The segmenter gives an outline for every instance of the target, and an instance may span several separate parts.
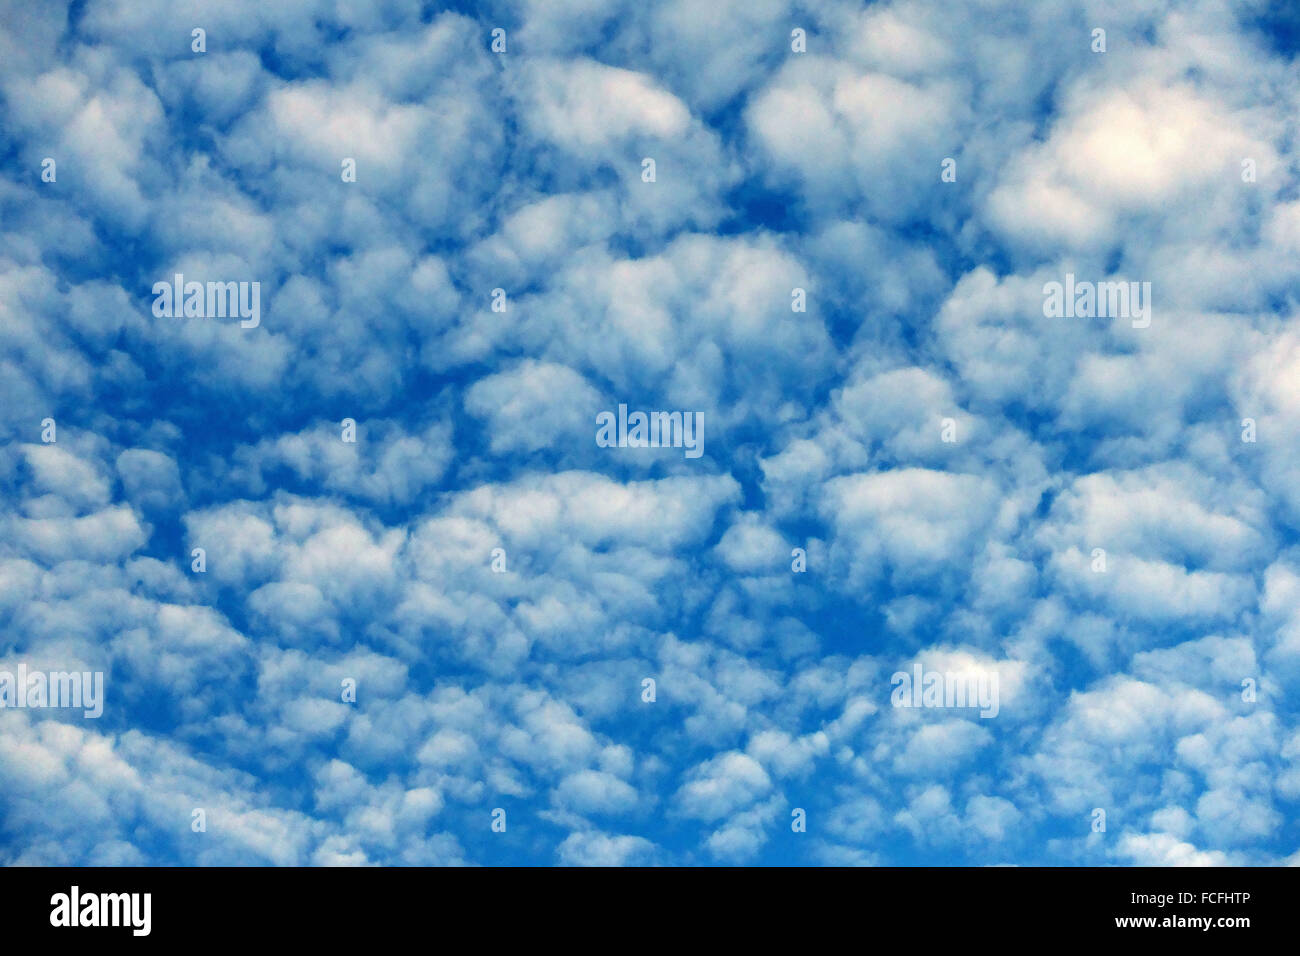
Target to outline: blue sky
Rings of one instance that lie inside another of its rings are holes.
[[[0,863],[84,865],[833,864],[1271,865],[1299,862],[1300,738],[1300,357],[1299,20],[1260,1],[1013,3],[531,2],[513,4],[92,2],[35,4],[0,2],[0,670],[104,671],[104,715],[11,706],[0,710]],[[597,414],[618,408],[702,415],[704,452],[598,445]],[[261,321],[155,315],[155,282],[258,282]],[[1047,317],[1044,287],[1076,280],[1149,284],[1150,317]],[[997,676],[998,708],[894,706],[895,673]]]

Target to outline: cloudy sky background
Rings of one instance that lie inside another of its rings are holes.
[[[1300,293],[1300,16],[1232,0],[1031,3],[542,2],[471,4],[4,0],[0,12],[0,666],[106,671],[105,715],[0,710],[0,862],[11,864],[1269,864],[1300,862],[1300,334],[1295,321]],[[1044,318],[1042,286],[1066,275],[1151,282],[1153,322]],[[597,447],[594,415],[618,406],[703,412],[705,454]],[[913,666],[999,671],[1001,712],[890,707],[890,675]],[[179,271],[192,280],[259,280],[263,321],[155,318],[151,285]],[[490,52],[492,28],[507,30],[507,54]],[[192,28],[207,30],[207,53],[190,52]],[[190,572],[193,547],[207,550],[207,573]],[[339,440],[345,417],[359,422],[355,445]],[[793,547],[807,550],[807,573],[791,573]],[[339,700],[344,678],[359,682],[355,705]],[[793,28],[807,30],[807,54],[790,51]],[[357,182],[340,181],[342,158],[356,158]]]

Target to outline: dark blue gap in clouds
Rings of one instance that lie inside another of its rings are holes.
[[[1266,43],[1273,52],[1288,58],[1294,58],[1300,51],[1300,4],[1293,0],[1265,0],[1262,11],[1246,23],[1262,33]]]
[[[484,26],[483,49],[490,50],[490,30],[497,27],[505,28],[508,34],[512,33],[519,27],[518,4],[510,0],[443,0],[439,2],[424,1],[421,6],[420,21],[426,24],[431,23],[444,13],[454,13],[476,21]],[[508,41],[507,51],[511,47]]]
[[[750,234],[763,229],[776,233],[805,233],[811,221],[804,202],[794,190],[773,189],[765,187],[753,179],[747,179],[724,195],[723,200],[733,213],[717,226],[716,235],[733,236]]]

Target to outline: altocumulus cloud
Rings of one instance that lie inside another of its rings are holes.
[[[1300,809],[1300,450],[1296,52],[1264,2],[982,4],[977,12],[936,1],[600,5],[225,3],[203,12],[161,0],[38,3],[0,2],[0,668],[104,672],[104,712],[0,707],[0,862],[50,864],[487,864],[838,863],[1271,864],[1297,861],[1291,821]],[[701,416],[706,452],[597,445],[596,415],[619,406]],[[261,320],[155,316],[150,289],[180,273],[188,282],[258,282]],[[1150,322],[1045,315],[1044,289],[1070,275],[1091,283],[1149,283]],[[987,715],[953,697],[968,675],[995,673],[1000,701]],[[891,678],[901,672],[950,680],[895,707]]]

